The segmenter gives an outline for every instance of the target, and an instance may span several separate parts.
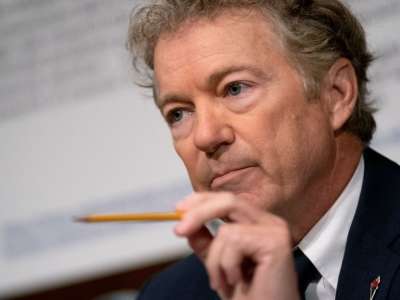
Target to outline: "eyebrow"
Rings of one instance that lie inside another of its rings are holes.
[[[248,71],[258,77],[265,79],[269,78],[270,76],[261,69],[255,66],[249,65],[240,65],[236,66],[229,66],[218,71],[210,75],[208,79],[207,80],[207,85],[210,86],[216,86],[222,79],[231,74],[244,71]]]
[[[171,102],[187,102],[189,101],[189,97],[175,93],[167,93],[165,96],[161,97],[161,100],[156,94],[155,97],[155,102],[158,108],[161,109],[167,104]]]
[[[266,79],[270,78],[270,74],[265,72],[261,69],[255,66],[249,65],[240,65],[236,66],[229,66],[217,71],[213,73],[207,78],[206,83],[208,87],[214,87],[227,76],[234,73],[245,71],[252,73],[259,78]],[[155,101],[158,107],[161,108],[170,102],[185,102],[189,101],[187,96],[175,93],[168,93],[160,98],[156,96]]]

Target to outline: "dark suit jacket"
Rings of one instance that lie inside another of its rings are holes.
[[[375,296],[374,300],[400,300],[400,167],[396,164],[368,148],[364,152],[365,168],[364,179],[359,203],[350,229],[339,279],[336,300],[356,300],[369,299],[371,281],[380,276],[381,282]],[[138,300],[215,300],[220,298],[209,287],[207,274],[202,264],[195,256],[191,255],[158,275],[145,286]]]

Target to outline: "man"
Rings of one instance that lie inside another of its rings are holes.
[[[296,1],[220,0],[208,1],[160,0],[137,11],[133,17],[130,32],[129,47],[133,52],[137,69],[143,61],[149,70],[155,101],[170,128],[176,151],[185,164],[195,193],[176,205],[185,215],[175,229],[176,234],[187,239],[196,254],[175,265],[151,281],[144,289],[139,299],[219,299],[400,299],[400,201],[400,168],[367,147],[375,128],[372,110],[366,99],[367,68],[372,59],[367,49],[363,30],[350,11],[337,0]],[[226,221],[214,236],[205,228],[205,224],[216,218]]]

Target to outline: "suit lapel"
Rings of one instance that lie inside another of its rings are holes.
[[[339,279],[336,298],[337,300],[354,299],[369,299],[371,282],[379,276],[381,281],[375,296],[373,300],[386,299],[390,287],[392,279],[400,264],[399,257],[387,248],[378,240],[371,236],[366,235],[362,240],[353,240],[346,251],[345,257]]]
[[[366,149],[364,153],[365,167],[364,180],[359,202],[355,216],[350,229],[339,279],[336,300],[358,299],[370,299],[370,283],[380,275],[381,282],[373,300],[387,299],[393,277],[400,265],[400,256],[391,250],[391,245],[399,236],[400,204],[398,200],[400,193],[400,177],[399,167],[370,149]]]

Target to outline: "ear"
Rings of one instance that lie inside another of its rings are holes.
[[[335,131],[341,128],[350,117],[355,106],[358,96],[358,88],[357,79],[354,68],[350,61],[344,58],[340,58],[334,63],[326,74],[322,83],[321,90],[321,100],[325,103],[327,111],[329,115],[331,126]]]

